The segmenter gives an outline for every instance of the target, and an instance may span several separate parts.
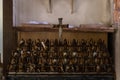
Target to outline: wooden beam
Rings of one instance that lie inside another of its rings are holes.
[[[94,27],[88,25],[87,26],[83,26],[74,28],[64,28],[63,31],[68,32],[106,32],[111,33],[115,32],[116,29],[113,27],[107,27],[103,26],[97,27],[92,26]],[[52,32],[56,32],[57,31],[58,33],[58,28],[46,27],[42,27],[38,26],[40,27],[36,26],[38,27],[32,26],[17,26],[19,27],[14,27],[14,29],[18,30],[16,31],[29,32],[39,32],[43,31]]]

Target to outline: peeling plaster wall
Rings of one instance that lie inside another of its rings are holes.
[[[14,20],[14,25],[20,25],[22,23],[28,22],[32,20],[41,22],[42,21],[47,21],[49,23],[54,24],[52,23],[57,24],[58,22],[58,18],[60,17],[64,18],[63,21],[63,23],[67,24],[71,24],[75,26],[79,26],[81,24],[91,23],[92,24],[98,24],[100,23],[105,24],[110,23],[110,14],[111,16],[109,9],[110,11],[109,7],[110,9],[109,1],[111,0],[74,0],[74,12],[75,13],[71,14],[71,0],[52,0],[52,13],[48,13],[47,10],[46,4],[44,3],[48,0],[18,0],[13,0],[14,2]]]

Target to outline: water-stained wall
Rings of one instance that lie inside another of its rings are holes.
[[[71,13],[72,8],[71,0],[51,0],[51,13],[48,12],[48,8],[49,8],[48,4],[46,4],[48,0],[17,0],[13,0],[14,2],[14,7],[13,5],[14,13],[14,25],[20,25],[22,23],[28,22],[32,20],[32,21],[36,21],[40,22],[47,21],[49,23],[54,24],[58,23],[58,20],[56,20],[60,17],[64,18],[63,21],[63,23],[68,24],[70,24],[74,26],[79,26],[80,24],[84,24],[88,23],[93,24],[106,24],[110,23],[111,20],[110,15],[111,15],[110,10],[110,0],[73,0],[73,13]]]

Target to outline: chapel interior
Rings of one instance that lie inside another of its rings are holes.
[[[3,0],[3,52],[1,56],[3,55],[3,61],[0,65],[1,69],[2,69],[0,79],[3,80],[120,80],[120,23],[120,0]]]

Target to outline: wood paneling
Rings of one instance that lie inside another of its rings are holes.
[[[11,51],[15,46],[16,40],[15,36],[15,32],[12,28],[12,18],[13,20],[12,11],[12,0],[3,0],[3,71],[4,75],[6,75],[7,65],[9,61],[9,58]]]
[[[107,33],[92,32],[86,32],[88,33],[84,32],[74,32],[76,33],[72,32],[74,33],[70,32],[63,32],[62,38],[64,39],[71,40],[75,39],[79,40],[83,39],[88,40],[92,39],[91,38],[96,41],[99,39],[101,39],[105,41],[105,42],[107,46]],[[22,39],[26,39],[24,40],[30,39],[35,40],[39,38],[40,40],[51,39],[51,40],[58,39],[58,32],[48,32],[44,31],[46,32],[18,32],[18,42]]]

